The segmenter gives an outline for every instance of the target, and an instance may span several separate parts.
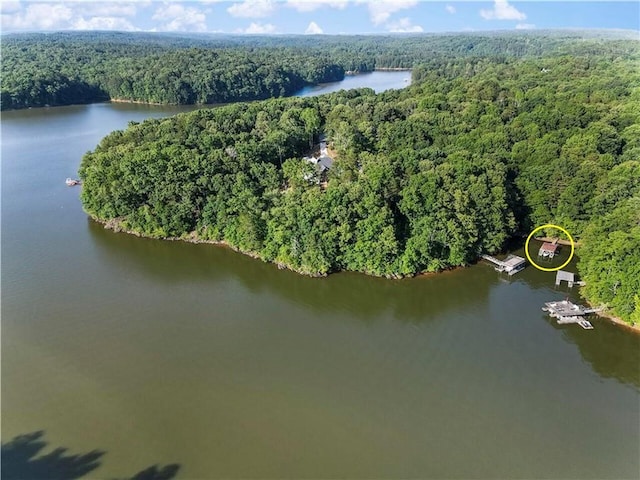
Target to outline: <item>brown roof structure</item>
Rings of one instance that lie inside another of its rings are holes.
[[[556,253],[557,249],[558,249],[558,245],[550,242],[546,242],[540,247],[540,251],[543,252]]]

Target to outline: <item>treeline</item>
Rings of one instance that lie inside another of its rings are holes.
[[[3,110],[102,101],[110,99],[167,104],[206,104],[261,99],[291,95],[306,85],[341,80],[345,71],[371,72],[377,68],[411,68],[420,64],[438,67],[464,57],[471,59],[490,57],[503,60],[547,55],[596,53],[610,57],[626,57],[630,52],[630,42],[621,40],[583,39],[576,43],[574,33],[558,33],[548,36],[515,33],[462,35],[366,36],[265,36],[198,36],[140,33],[88,32],[5,35],[2,39],[0,105]]]
[[[488,57],[432,60],[429,66],[417,68],[420,82],[405,89],[376,95],[367,88],[311,98],[278,99],[193,112],[167,119],[146,121],[110,135],[82,160],[80,175],[84,182],[82,200],[87,213],[120,228],[156,238],[178,237],[225,242],[238,249],[307,274],[318,275],[345,269],[394,278],[469,264],[482,252],[498,252],[509,238],[545,223],[559,223],[583,240],[578,269],[587,283],[586,295],[594,302],[607,302],[620,317],[637,320],[640,285],[640,237],[637,206],[640,201],[640,97],[637,42],[630,45],[634,52],[625,58],[606,56],[554,56],[524,60]],[[338,157],[323,184],[312,166],[302,159],[312,139],[324,131]]]
[[[48,42],[46,38],[41,40],[17,39],[5,41],[3,48],[1,104],[3,109],[7,109],[87,103],[112,99],[165,104],[206,104],[271,98],[290,95],[307,85],[344,79],[344,70],[323,55],[310,56],[287,49],[264,49],[248,50],[237,48],[212,49],[196,48],[171,48],[155,45],[95,42],[82,43],[78,40]]]

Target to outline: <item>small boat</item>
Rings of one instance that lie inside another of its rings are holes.
[[[65,182],[67,186],[71,186],[80,185],[80,180],[69,178],[68,177],[65,181]]]

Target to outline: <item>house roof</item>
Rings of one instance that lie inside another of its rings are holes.
[[[318,164],[327,169],[331,168],[333,163],[333,159],[331,157],[324,155],[326,156],[321,156],[318,160]]]

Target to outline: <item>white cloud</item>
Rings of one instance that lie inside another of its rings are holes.
[[[418,25],[413,25],[408,17],[405,17],[395,22],[390,22],[385,26],[389,32],[396,33],[416,33],[423,32],[423,28]]]
[[[21,9],[21,5],[19,1],[13,1],[3,0],[1,1],[0,2],[0,13],[4,15],[5,14],[9,14],[17,12]]]
[[[387,21],[392,14],[400,10],[413,7],[418,3],[417,0],[381,0],[377,1],[355,0],[355,2],[360,4],[365,3],[367,4],[371,20],[374,25],[379,25]]]
[[[275,4],[270,0],[245,0],[244,2],[238,3],[234,3],[226,10],[229,14],[235,17],[250,18],[259,18],[269,16],[275,9]]]
[[[310,12],[322,7],[327,6],[333,8],[344,9],[348,4],[350,0],[289,0],[286,2],[286,6],[293,8],[300,12]]]
[[[511,5],[509,5],[507,0],[494,0],[494,4],[493,9],[489,10],[484,9],[480,10],[481,17],[487,20],[525,20],[527,15],[519,11]]]
[[[276,32],[276,27],[270,23],[264,24],[253,22],[245,29],[240,29],[236,30],[236,33],[255,34],[270,34]]]
[[[447,12],[451,14],[455,14],[456,12],[456,8],[454,6],[450,5],[446,5],[445,9],[446,9]]]
[[[524,23],[520,23],[515,26],[515,29],[521,30],[534,29],[536,25],[532,24]]]
[[[316,22],[312,21],[313,22],[310,22],[304,33],[307,34],[323,34],[323,30],[322,29]]]
[[[201,32],[206,31],[206,15],[198,9],[193,7],[186,7],[181,4],[166,4],[156,10],[154,14],[151,18],[156,21],[161,21],[168,22],[157,28],[160,31],[192,31]]]
[[[68,3],[69,6],[78,7],[74,9],[80,14],[99,17],[106,17],[135,16],[137,11],[136,2],[78,2],[76,3]]]
[[[49,30],[139,30],[127,19],[122,17],[131,17],[136,14],[137,6],[144,2],[82,2],[78,1],[56,2],[8,2],[0,0],[2,12],[2,29],[8,31],[17,31],[26,30],[30,31]]]
[[[79,30],[107,30],[130,31],[139,30],[126,19],[121,17],[91,17],[88,21],[81,17],[73,23],[73,28]]]
[[[71,21],[74,15],[71,9],[65,5],[61,4],[40,3],[36,4],[29,4],[24,10],[21,9],[10,14],[1,13],[1,25],[3,30],[48,30],[67,29],[71,27]]]

